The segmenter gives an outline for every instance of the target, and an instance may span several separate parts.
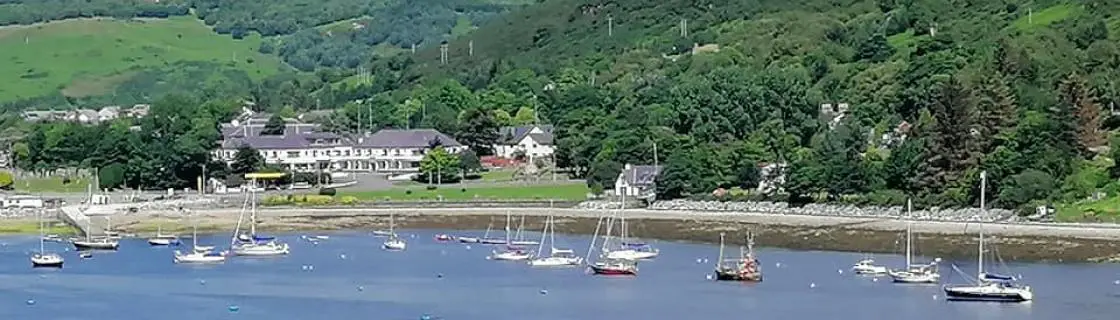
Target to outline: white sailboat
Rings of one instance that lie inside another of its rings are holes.
[[[557,248],[555,242],[555,228],[554,217],[550,214],[547,219],[537,251],[537,257],[527,262],[531,266],[577,266],[583,264],[583,258],[576,255],[573,250],[565,248]],[[544,244],[546,240],[546,235],[550,248],[549,252],[547,256],[543,256]]]
[[[272,237],[257,235],[255,230],[256,222],[256,194],[255,190],[250,190],[250,194],[246,199],[246,203],[250,208],[250,234],[240,234],[240,227],[244,214],[245,204],[239,218],[238,223],[231,241],[231,250],[234,255],[243,256],[274,256],[285,255],[289,253],[289,245],[281,242]]]
[[[1025,302],[1033,300],[1033,292],[1030,286],[1021,286],[1015,277],[988,273],[984,269],[984,249],[983,224],[978,222],[979,230],[977,278],[975,283],[967,285],[944,285],[943,290],[950,301],[978,301],[1001,302]],[[986,212],[985,194],[987,177],[986,172],[981,172],[981,211]]]
[[[394,231],[395,227],[395,220],[394,213],[390,210],[390,221],[389,238],[381,245],[384,249],[392,251],[401,251],[406,249],[406,242],[399,237]]]
[[[228,252],[213,252],[214,246],[203,246],[198,244],[197,225],[192,218],[192,251],[184,253],[177,250],[174,253],[174,257],[173,261],[176,263],[221,263],[225,261]]]
[[[152,237],[147,240],[148,243],[153,246],[161,246],[176,245],[180,244],[178,236],[174,235],[166,235],[162,234],[162,230],[161,225],[157,225],[157,232],[156,236]]]
[[[659,250],[647,244],[639,242],[627,242],[630,236],[627,223],[624,216],[625,204],[625,195],[622,195],[621,208],[618,212],[621,232],[620,235],[620,248],[612,250],[606,251],[606,257],[612,259],[640,260],[656,258],[659,254]]]
[[[906,250],[906,266],[902,269],[892,270],[888,271],[888,275],[892,278],[893,282],[900,283],[937,283],[940,279],[940,275],[937,266],[940,261],[940,257],[931,262],[926,264],[914,264],[912,260],[912,205],[910,200],[908,200],[907,211]]]
[[[585,260],[590,261],[590,256],[594,249],[597,236],[604,220],[606,220],[607,227],[603,237],[603,242],[598,260],[588,266],[592,274],[608,276],[636,276],[638,271],[637,264],[638,259],[614,258],[609,257],[608,247],[610,243],[614,220],[614,215],[607,217],[600,217],[595,232],[588,250],[588,256]]]
[[[514,239],[509,242],[512,245],[518,246],[537,245],[542,244],[538,241],[532,240],[528,240],[524,238],[524,233],[525,215],[521,215],[520,220],[519,226],[516,232]]]
[[[493,260],[510,261],[521,261],[531,259],[532,253],[519,246],[512,245],[508,245],[502,250],[494,250],[489,258]],[[512,218],[511,214],[507,211],[507,220],[505,230],[505,238],[504,243],[511,243],[510,224]]]
[[[119,246],[119,241],[108,234],[109,227],[107,224],[106,235],[94,239],[89,231],[86,232],[86,239],[75,239],[70,242],[78,251],[93,250],[118,250]],[[86,218],[87,230],[91,230],[91,220],[89,217]],[[108,217],[106,217],[107,223],[108,225]]]
[[[42,216],[44,211],[40,209],[39,216],[40,242],[40,248],[39,252],[33,254],[30,259],[33,267],[55,267],[60,268],[63,266],[64,260],[59,254],[45,251],[44,236],[44,224]]]

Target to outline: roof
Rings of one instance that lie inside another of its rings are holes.
[[[244,145],[260,150],[265,149],[300,149],[323,148],[331,148],[343,145],[349,145],[349,140],[336,134],[323,132],[321,133],[308,133],[287,135],[271,136],[256,136],[229,138],[222,141],[222,148],[227,149],[234,149],[239,148]],[[336,139],[340,140],[338,144],[333,144],[326,140],[332,139]]]
[[[223,137],[227,138],[260,136],[265,126],[265,123],[255,123],[251,121],[249,124],[243,124],[235,126],[231,124],[221,124],[221,130]],[[285,127],[284,135],[295,135],[308,133],[317,131],[320,127],[320,124],[302,123],[287,123]]]
[[[516,144],[521,141],[527,136],[534,135],[533,140],[541,144],[551,144],[553,139],[552,133],[553,129],[553,125],[530,125],[528,126],[504,127],[500,129],[500,133],[504,138],[503,140],[506,144],[511,145]],[[539,128],[542,133],[532,133],[533,129],[537,128]]]
[[[663,166],[643,165],[633,166],[627,165],[621,172],[622,179],[632,186],[636,186],[653,185]]]
[[[434,141],[438,140],[441,145],[451,147],[462,146],[459,142],[447,135],[433,129],[413,129],[409,130],[391,129],[383,129],[369,136],[362,138],[356,147],[377,148],[398,148],[421,147],[428,147]]]

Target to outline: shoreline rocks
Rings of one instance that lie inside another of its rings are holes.
[[[655,201],[645,209],[654,210],[757,213],[789,215],[824,216],[866,218],[890,218],[899,219],[906,218],[906,212],[905,207],[899,206],[889,207],[845,205],[839,204],[810,204],[800,207],[790,207],[787,203],[779,202],[752,201],[736,202],[677,200]],[[990,209],[985,212],[978,208],[944,209],[934,207],[926,210],[913,210],[911,219],[926,221],[942,221],[965,222],[972,221],[995,222],[1018,222],[1019,218],[1013,211],[1002,209]],[[584,201],[575,208],[591,210],[604,210],[617,209],[621,206],[617,202],[613,203],[605,201]],[[628,203],[627,208],[634,208]]]

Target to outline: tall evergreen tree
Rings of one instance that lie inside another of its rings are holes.
[[[1079,154],[1088,155],[1090,149],[1103,145],[1104,141],[1103,135],[1100,131],[1102,110],[1100,105],[1096,100],[1095,94],[1084,78],[1076,73],[1071,73],[1061,81],[1058,87],[1059,102],[1056,110],[1065,114],[1054,114],[1056,121],[1061,121],[1060,127],[1062,131],[1063,142],[1071,142]]]
[[[1017,102],[1009,86],[1003,76],[997,72],[986,76],[973,92],[977,117],[976,128],[980,134],[979,139],[979,148],[985,155],[1001,144],[1001,136],[1005,136],[1015,125],[1017,118]]]
[[[926,166],[919,184],[930,193],[939,193],[952,182],[957,181],[965,170],[975,163],[977,156],[975,138],[974,117],[970,95],[957,78],[950,77],[934,87],[932,103],[928,107],[934,120],[928,134],[928,156]]]

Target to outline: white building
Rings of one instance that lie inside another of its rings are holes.
[[[639,198],[650,198],[654,196],[655,190],[656,179],[662,170],[663,166],[644,165],[634,166],[630,164],[626,164],[616,180],[614,188],[615,195]]]
[[[283,135],[260,135],[264,124],[258,125],[253,121],[247,121],[242,126],[224,125],[222,146],[212,154],[215,158],[232,164],[239,148],[246,145],[257,150],[268,164],[278,165],[294,171],[310,172],[320,170],[326,171],[383,172],[391,173],[419,171],[419,162],[436,143],[454,154],[467,148],[448,136],[433,129],[398,130],[386,129],[370,135],[347,137],[332,133],[314,131],[318,125],[289,123]]]
[[[41,197],[26,195],[15,195],[0,199],[0,207],[5,208],[40,208],[44,207],[44,203]]]
[[[522,153],[529,158],[547,157],[552,155],[554,151],[553,127],[546,125],[530,125],[532,126],[512,127],[508,127],[502,128],[501,133],[503,137],[497,145],[493,146],[494,150],[496,156],[504,158],[514,158],[518,153]]]

